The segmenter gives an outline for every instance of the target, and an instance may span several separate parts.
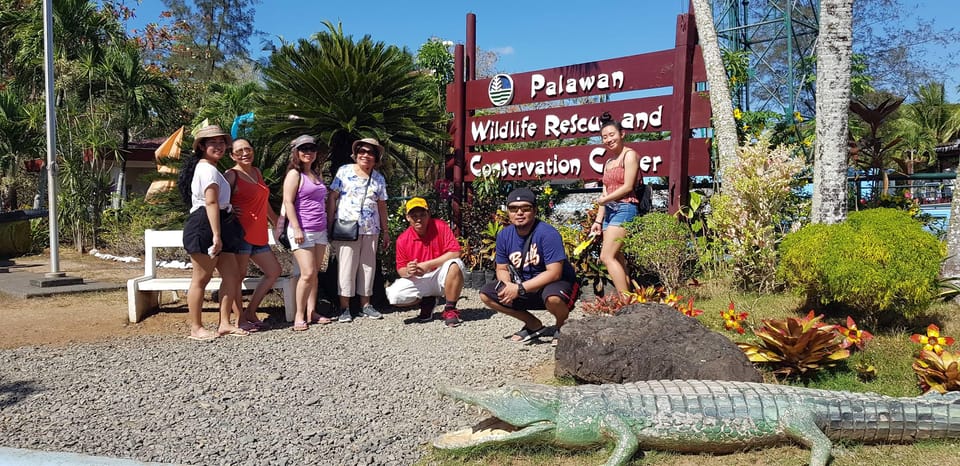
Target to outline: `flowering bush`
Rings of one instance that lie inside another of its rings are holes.
[[[714,195],[711,201],[713,213],[708,222],[709,227],[725,246],[731,259],[737,285],[744,289],[762,291],[773,289],[776,284],[775,270],[777,261],[776,246],[783,233],[781,225],[794,214],[788,211],[795,196],[792,189],[798,182],[796,177],[805,167],[801,157],[796,156],[792,147],[786,146],[771,148],[768,138],[764,135],[757,142],[740,146],[736,161],[723,176],[724,184],[723,194]]]
[[[724,326],[726,330],[735,332],[744,335],[745,331],[741,323],[747,319],[748,313],[745,312],[737,313],[735,309],[735,304],[731,301],[726,311],[721,311],[721,316],[724,322]]]

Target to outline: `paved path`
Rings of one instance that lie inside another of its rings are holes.
[[[95,291],[111,291],[125,288],[125,284],[92,281],[84,280],[82,284],[44,287],[33,285],[31,281],[40,281],[44,279],[44,274],[34,266],[19,266],[9,261],[0,261],[0,293],[20,298],[27,298],[49,296],[65,293],[77,293]],[[68,277],[78,277],[75,275],[68,275]]]

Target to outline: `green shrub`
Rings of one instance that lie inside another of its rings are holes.
[[[676,290],[683,285],[683,280],[688,277],[692,264],[697,259],[697,253],[690,240],[690,231],[672,215],[658,212],[653,212],[635,218],[623,226],[628,230],[621,249],[630,262],[646,270],[657,274],[665,287],[669,290]]]
[[[873,316],[890,311],[909,317],[915,316],[929,305],[936,296],[939,266],[945,252],[941,243],[906,212],[894,209],[878,208],[850,214],[845,222],[833,225],[813,224],[786,236],[781,245],[778,276],[796,291],[807,296],[808,301],[848,306],[863,316]]]
[[[106,209],[103,214],[100,234],[100,238],[104,245],[112,254],[120,256],[128,255],[137,256],[144,254],[143,235],[146,229],[181,229],[187,213],[181,209],[172,209],[170,204],[165,203],[153,204],[148,203],[141,197],[132,197],[125,202],[121,209]]]

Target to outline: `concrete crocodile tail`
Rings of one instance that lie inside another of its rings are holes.
[[[559,387],[534,384],[509,385],[487,390],[447,387],[440,390],[446,395],[486,409],[495,416],[471,428],[441,435],[432,442],[435,447],[443,449],[467,448],[479,445],[511,442],[550,443],[560,446],[579,447],[614,441],[616,446],[606,465],[625,465],[639,448],[670,451],[723,453],[793,442],[811,447],[810,466],[825,466],[831,456],[832,441],[843,440],[867,443],[907,443],[924,439],[960,439],[960,392],[934,393],[918,397],[897,398],[870,393],[858,393],[746,382],[662,380],[632,383]]]

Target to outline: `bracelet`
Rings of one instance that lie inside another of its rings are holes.
[[[602,222],[598,221],[596,221],[592,223],[602,225]]]

